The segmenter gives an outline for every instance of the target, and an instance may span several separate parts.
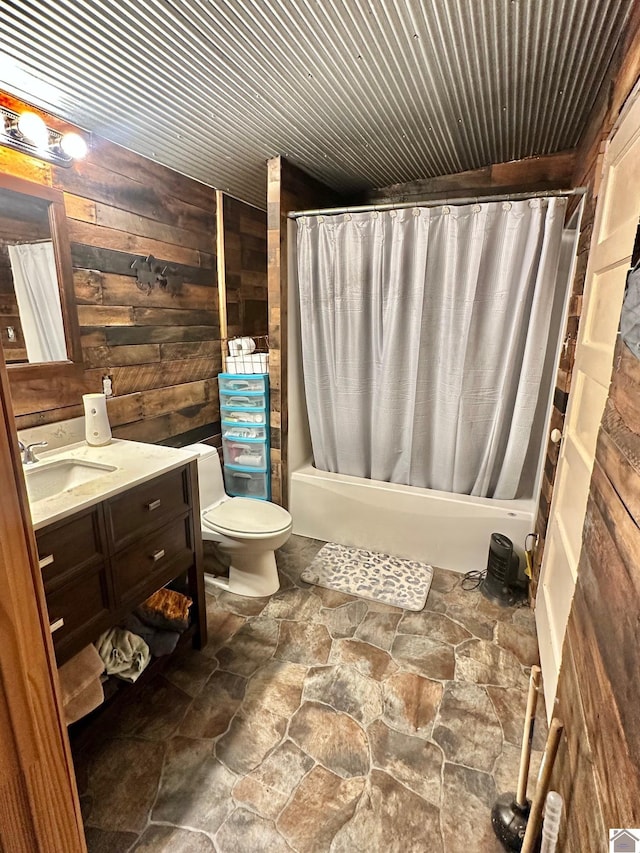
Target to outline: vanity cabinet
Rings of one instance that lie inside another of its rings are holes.
[[[37,531],[36,538],[57,662],[62,664],[107,629],[113,626],[155,591],[178,577],[187,575],[186,593],[193,599],[191,614],[195,629],[194,643],[200,649],[206,642],[206,628],[202,552],[199,519],[197,463],[191,463],[161,475],[61,521]]]

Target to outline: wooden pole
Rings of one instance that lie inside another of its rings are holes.
[[[539,666],[533,666],[531,670],[527,703],[524,726],[520,765],[519,775],[516,794],[516,804],[523,809],[526,805],[527,785],[536,712],[541,675],[541,670]]]
[[[553,718],[550,727],[535,794],[528,821],[521,853],[533,853],[541,827],[544,804],[549,787],[554,764],[558,749],[561,735],[563,730],[563,724],[558,718]]]

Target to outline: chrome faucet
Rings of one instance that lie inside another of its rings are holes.
[[[18,440],[19,448],[22,454],[22,461],[23,465],[29,465],[38,461],[38,460],[33,451],[34,448],[49,446],[47,441],[38,442],[25,445],[21,440]]]

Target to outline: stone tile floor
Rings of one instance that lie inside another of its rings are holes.
[[[90,853],[250,853],[290,851],[301,853],[411,853],[498,853],[501,849],[490,828],[490,809],[498,793],[515,789],[530,664],[538,657],[533,616],[529,608],[505,609],[492,606],[477,592],[462,591],[458,574],[437,569],[425,611],[414,613],[314,587],[298,580],[323,543],[294,536],[277,555],[283,587],[272,599],[246,599],[224,593],[208,596],[209,644],[202,653],[186,649],[125,708],[98,721],[100,736],[74,757]],[[531,780],[537,770],[546,733],[542,708],[535,735]]]

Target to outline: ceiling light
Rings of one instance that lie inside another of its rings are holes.
[[[85,139],[77,133],[73,132],[68,132],[63,135],[60,141],[60,146],[63,152],[69,157],[73,159],[82,159],[86,156],[88,149]]]
[[[19,117],[17,126],[19,131],[26,140],[39,148],[45,149],[48,145],[49,141],[49,133],[46,125],[42,118],[35,113],[27,112],[23,112]]]
[[[76,132],[63,133],[48,127],[40,116],[30,111],[19,113],[0,105],[0,144],[64,167],[68,167],[76,160],[86,156],[88,149],[87,139]]]

